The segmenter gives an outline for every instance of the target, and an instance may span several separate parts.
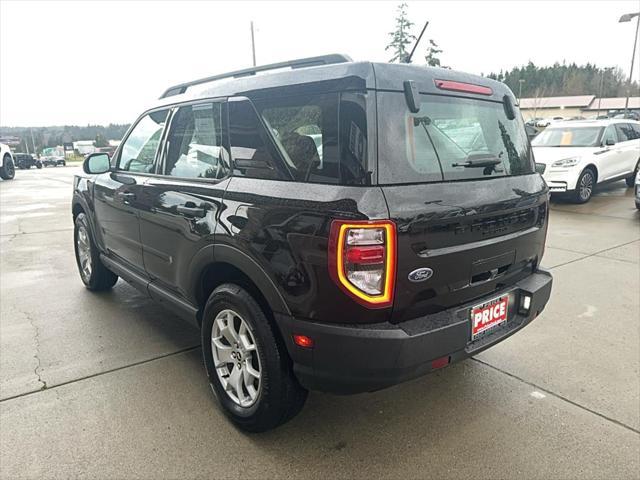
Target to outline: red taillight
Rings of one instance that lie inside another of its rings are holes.
[[[305,348],[313,348],[314,344],[314,340],[309,337],[305,335],[295,334],[293,336],[294,343],[299,346]]]
[[[351,247],[346,250],[347,262],[351,263],[368,264],[380,264],[384,262],[385,248],[384,246],[370,246],[366,247],[363,246],[359,247]]]
[[[436,87],[440,89],[447,90],[470,93],[485,95],[492,95],[493,91],[490,87],[466,83],[453,81],[443,80],[438,80],[434,80]]]
[[[329,267],[332,278],[343,290],[358,302],[368,307],[377,308],[389,307],[392,303],[395,281],[396,259],[396,233],[395,224],[390,221],[360,221],[350,222],[337,220],[332,223],[329,246]]]

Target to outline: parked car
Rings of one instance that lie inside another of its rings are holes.
[[[173,86],[129,128],[113,159],[103,153],[90,154],[83,164],[84,173],[75,177],[72,205],[76,259],[81,279],[89,290],[109,290],[120,277],[200,327],[207,377],[224,413],[242,429],[262,432],[289,420],[303,407],[308,389],[345,393],[373,391],[406,381],[476,354],[517,332],[543,312],[551,292],[552,276],[540,267],[548,222],[548,189],[535,167],[515,97],[506,84],[449,70],[398,64],[355,62],[339,54],[248,69]],[[189,87],[209,83],[202,94]],[[321,162],[317,144],[323,145]]]
[[[16,166],[20,169],[29,169],[33,166],[39,169],[43,166],[41,161],[35,158],[31,154],[23,153],[14,153],[14,161]]]
[[[60,166],[65,166],[66,164],[65,158],[61,156],[46,156],[48,157],[43,157],[42,162],[43,166],[55,166],[53,167]]]
[[[13,160],[13,156],[10,149],[8,145],[0,143],[0,158],[2,162],[0,165],[0,178],[7,180],[12,180],[15,175],[15,165]]]
[[[549,127],[539,134],[532,142],[537,169],[543,175],[552,193],[568,194],[577,203],[586,203],[591,197],[596,185],[624,179],[629,187],[633,186],[640,159],[640,123],[629,120],[606,119],[600,120],[567,122]]]
[[[539,128],[545,128],[550,125],[553,121],[552,119],[541,119],[536,122],[535,126]]]
[[[624,113],[624,112],[614,115],[613,118],[618,119],[631,119],[636,121],[640,121],[640,116],[638,113],[631,111],[632,112]]]
[[[640,210],[640,171],[639,171],[636,176],[635,181],[635,202],[636,208]]]

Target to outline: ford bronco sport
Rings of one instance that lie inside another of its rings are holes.
[[[552,276],[540,268],[548,222],[548,188],[535,170],[531,149],[513,93],[502,83],[449,70],[402,65],[355,62],[341,55],[328,55],[243,70],[173,86],[132,125],[112,159],[103,152],[89,155],[74,182],[75,255],[82,280],[89,290],[111,289],[119,277],[200,327],[204,362],[209,382],[224,412],[238,426],[249,431],[264,431],[287,421],[301,409],[309,388],[343,394],[372,391],[400,383],[478,353],[521,329],[539,315],[550,297]]]

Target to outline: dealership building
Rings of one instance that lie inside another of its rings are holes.
[[[578,96],[568,96],[525,98],[520,99],[520,109],[525,120],[536,118],[548,118],[561,117],[565,119],[575,117],[594,118],[600,115],[608,115],[624,111],[625,107],[626,97],[600,98],[593,95],[580,95]],[[628,109],[635,112],[640,113],[640,97],[629,97]]]

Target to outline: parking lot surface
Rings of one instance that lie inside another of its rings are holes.
[[[85,290],[76,272],[70,205],[74,167],[17,172],[15,180],[0,183],[0,476],[7,479],[88,477],[95,478],[375,478],[638,478],[640,467],[640,216],[634,206],[632,192],[621,182],[600,189],[588,205],[553,202],[544,266],[553,270],[554,286],[551,301],[539,319],[519,333],[477,357],[422,378],[381,392],[343,397],[312,392],[302,414],[278,430],[259,435],[246,435],[235,429],[217,409],[202,366],[197,329],[185,323],[120,280],[111,293],[95,294]]]

